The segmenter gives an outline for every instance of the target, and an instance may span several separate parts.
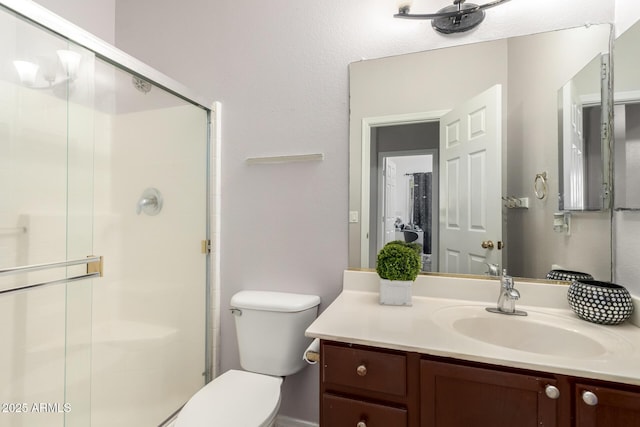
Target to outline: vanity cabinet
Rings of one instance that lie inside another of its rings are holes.
[[[425,355],[321,340],[320,427],[467,427],[472,426],[515,427],[640,427],[640,387],[554,374]]]

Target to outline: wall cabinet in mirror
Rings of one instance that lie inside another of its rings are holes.
[[[558,153],[559,187],[558,203],[560,211],[592,211],[605,210],[610,207],[612,195],[611,172],[611,146],[610,133],[603,129],[609,129],[609,107],[600,94],[610,86],[610,61],[608,52],[598,55],[558,90],[559,149]]]

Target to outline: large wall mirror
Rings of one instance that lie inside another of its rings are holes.
[[[542,279],[553,268],[587,272],[601,280],[612,280],[611,211],[571,212],[568,227],[554,227],[554,214],[558,212],[560,190],[558,91],[593,61],[599,61],[602,54],[608,52],[611,28],[608,24],[576,28],[352,63],[350,67],[350,164],[349,267],[374,268],[377,251],[387,241],[400,239],[423,244],[423,271],[485,275],[493,264],[507,269],[511,275]],[[600,88],[599,73],[592,85]]]

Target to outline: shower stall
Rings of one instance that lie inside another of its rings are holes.
[[[216,176],[219,171],[216,104],[203,101],[176,82],[27,0],[0,0],[0,312],[0,405],[0,426],[23,427],[79,426],[159,426],[214,374],[214,322],[217,268],[216,244],[210,244],[216,225],[208,220],[217,217]]]

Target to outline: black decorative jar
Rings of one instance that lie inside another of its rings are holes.
[[[567,296],[569,304],[573,311],[581,318],[590,322],[606,325],[616,325],[622,323],[630,317],[634,308],[631,296],[627,289],[622,286],[613,283],[594,280],[577,280],[570,285]]]
[[[590,274],[581,272],[566,270],[555,269],[548,272],[546,278],[550,280],[566,281],[587,280],[592,280],[594,279]]]

